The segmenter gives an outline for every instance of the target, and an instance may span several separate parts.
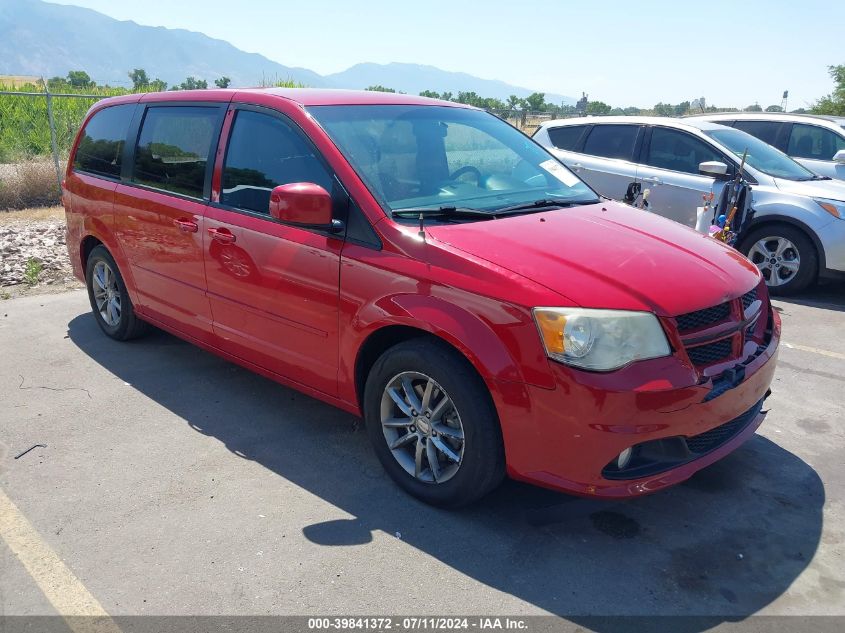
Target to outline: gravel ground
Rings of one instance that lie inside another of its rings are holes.
[[[14,296],[59,292],[83,286],[73,276],[66,247],[64,214],[61,207],[0,213],[0,297],[7,299]]]

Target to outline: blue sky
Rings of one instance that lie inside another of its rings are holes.
[[[260,53],[282,64],[309,68],[323,74],[339,71],[362,61],[419,63],[504,81],[525,87],[578,97],[583,92],[615,106],[651,106],[659,101],[675,103],[704,95],[711,104],[742,107],[757,102],[764,106],[780,102],[782,90],[790,89],[789,108],[805,106],[833,89],[827,66],[845,63],[842,28],[845,23],[845,3],[841,0],[768,0],[685,2],[681,0],[585,0],[483,1],[323,0],[143,0],[52,0],[59,3],[88,7],[116,18],[149,25],[188,29],[226,40],[246,51]]]

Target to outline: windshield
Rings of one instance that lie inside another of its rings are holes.
[[[596,194],[558,161],[531,140],[505,122],[483,111],[443,106],[391,105],[363,105],[359,106],[315,106],[307,109],[322,126],[383,206],[394,213],[405,209],[457,207],[491,212],[516,205],[531,204],[539,200],[560,202],[561,206],[598,202]]]
[[[726,128],[717,130],[702,130],[705,134],[712,138],[741,159],[747,148],[748,152],[746,161],[752,168],[776,178],[781,178],[791,180],[811,180],[816,178],[815,174],[802,166],[783,153],[748,133],[735,129]]]

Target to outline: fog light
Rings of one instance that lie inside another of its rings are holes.
[[[619,470],[623,470],[627,466],[630,461],[632,454],[632,448],[629,447],[623,450],[618,456],[616,461],[616,465]]]

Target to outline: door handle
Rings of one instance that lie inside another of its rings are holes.
[[[583,170],[583,165],[579,163],[575,163],[571,165],[571,169],[575,171],[580,171],[582,168]]]
[[[647,178],[642,178],[642,181],[645,182],[655,185],[660,185],[662,181],[659,178],[655,177],[645,177]]]
[[[230,244],[236,242],[236,236],[227,229],[223,228],[219,228],[211,227],[213,228],[208,228],[208,232],[213,239],[222,243],[226,244]]]
[[[183,218],[174,220],[174,224],[183,232],[188,233],[196,233],[198,230],[198,226],[196,222]]]

